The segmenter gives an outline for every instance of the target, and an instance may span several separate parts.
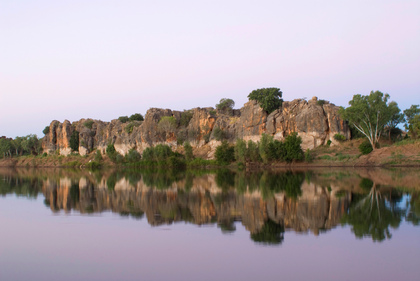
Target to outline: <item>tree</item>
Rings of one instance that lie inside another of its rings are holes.
[[[368,96],[354,95],[352,100],[349,103],[349,107],[340,109],[340,115],[347,120],[359,131],[365,136],[366,136],[371,144],[373,149],[375,149],[386,124],[388,124],[391,120],[395,106],[389,104],[388,100],[390,96],[379,91],[371,92]]]
[[[227,114],[230,113],[232,113],[233,108],[235,104],[235,103],[232,99],[226,98],[222,98],[218,104],[216,104],[216,108],[217,110]]]
[[[399,124],[404,122],[404,114],[401,113],[401,111],[396,102],[393,101],[389,103],[389,108],[390,114],[391,116],[389,121],[386,125],[386,127],[385,127],[388,132],[388,135],[390,141],[391,139],[392,132],[396,130]]]
[[[193,153],[193,149],[189,142],[188,141],[184,143],[184,147],[185,157],[187,161],[190,161],[194,159]]]
[[[420,133],[420,110],[419,105],[413,105],[408,109],[404,110],[404,114],[406,118],[406,122],[405,127],[410,133],[413,138],[417,138]]]
[[[129,117],[129,121],[144,121],[144,117],[139,113],[136,113],[134,114]]]
[[[253,90],[248,96],[249,100],[253,100],[257,101],[264,110],[269,114],[280,107],[281,107],[283,100],[281,99],[282,95],[282,93],[279,88],[263,88],[261,89]]]
[[[223,141],[222,144],[217,147],[216,146],[215,157],[218,163],[223,164],[228,164],[234,161],[235,160],[234,151],[234,147],[229,145],[230,144],[226,141]]]
[[[175,130],[176,126],[176,121],[175,117],[171,116],[163,116],[158,123],[158,129],[163,132],[168,133],[172,132]]]
[[[76,130],[74,130],[71,135],[70,140],[70,147],[72,150],[73,151],[78,151],[79,149],[79,132]]]

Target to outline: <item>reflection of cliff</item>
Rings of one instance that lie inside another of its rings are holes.
[[[300,232],[312,231],[316,234],[321,230],[336,226],[347,209],[350,201],[350,196],[346,194],[339,198],[334,195],[336,191],[305,182],[301,186],[301,196],[297,199],[289,198],[284,192],[276,193],[265,201],[258,188],[240,193],[234,189],[221,189],[217,187],[215,175],[204,175],[193,179],[192,184],[186,180],[175,181],[166,190],[161,190],[147,186],[142,179],[134,183],[123,177],[115,181],[114,188],[109,189],[104,178],[100,179],[94,184],[85,177],[76,180],[65,177],[55,180],[44,180],[43,193],[52,210],[62,209],[66,211],[77,210],[82,213],[99,212],[109,210],[125,215],[130,215],[138,219],[144,214],[151,225],[159,225],[182,221],[199,224],[217,223],[226,229],[236,221],[240,221],[252,233],[258,233],[269,220]]]

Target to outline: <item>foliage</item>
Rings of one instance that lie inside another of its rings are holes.
[[[126,155],[125,154],[125,158],[126,162],[132,163],[137,162],[141,160],[141,156],[139,152],[138,151],[134,149],[130,149]]]
[[[135,127],[139,125],[139,123],[133,121],[131,122],[125,127],[125,131],[129,134],[131,134],[133,132],[134,128]]]
[[[371,92],[368,96],[354,95],[352,100],[349,103],[349,107],[340,109],[340,115],[347,120],[359,131],[365,136],[366,136],[373,147],[379,142],[382,133],[386,124],[390,122],[397,103],[388,104],[389,94],[384,94],[379,91]]]
[[[270,159],[270,151],[269,144],[273,142],[273,137],[266,134],[262,134],[261,138],[259,142],[259,152],[260,156],[264,163],[267,163]]]
[[[171,149],[168,145],[160,144],[159,144],[154,147],[154,156],[156,161],[161,161],[165,160],[173,154],[173,153]]]
[[[257,101],[264,110],[269,114],[280,107],[281,107],[283,100],[281,99],[282,95],[282,93],[279,88],[263,88],[261,89],[253,90],[248,96],[249,100],[253,100]]]
[[[103,160],[102,155],[100,150],[96,150],[95,156],[94,160],[97,162],[101,162]]]
[[[182,129],[178,131],[176,135],[177,145],[181,145],[185,142],[187,134],[185,129]]]
[[[71,135],[70,140],[70,147],[72,151],[78,151],[79,149],[79,132],[76,130],[74,130]]]
[[[93,123],[94,125],[94,121],[92,120],[88,120],[83,123],[83,124],[86,128],[91,129],[92,129]]]
[[[186,111],[184,110],[181,114],[180,121],[180,125],[186,127],[190,124],[189,123],[193,116],[193,114],[192,110],[188,110]]]
[[[373,149],[371,143],[369,141],[366,141],[362,142],[359,146],[359,151],[364,155],[366,155],[373,151]]]
[[[158,129],[163,132],[167,133],[172,132],[175,130],[176,126],[176,121],[175,117],[171,116],[163,116],[158,123]]]
[[[142,114],[138,113],[134,113],[136,114],[132,114],[129,118],[129,121],[144,121],[144,116],[143,118]]]
[[[184,145],[184,147],[185,157],[187,161],[190,161],[194,159],[192,146],[191,146],[189,142],[185,142]]]
[[[232,99],[226,98],[222,98],[218,104],[216,104],[216,108],[217,110],[226,114],[231,114],[235,103]]]
[[[230,145],[229,144],[227,141],[223,141],[222,144],[217,147],[215,153],[215,157],[218,163],[221,164],[228,164],[234,161],[235,160],[234,153],[234,147]]]
[[[311,152],[309,148],[308,148],[305,153],[304,158],[305,156],[305,161],[309,163],[313,162],[314,158],[314,156],[312,152]]]
[[[301,147],[302,140],[295,131],[294,133],[293,133],[286,137],[284,144],[285,144],[285,149],[287,152],[286,157],[285,155],[284,160],[288,162],[292,162],[294,160],[302,160],[304,154]]]
[[[153,161],[154,159],[154,151],[153,147],[148,147],[143,151],[142,158],[145,161]]]
[[[251,235],[251,239],[255,242],[270,245],[278,245],[282,243],[284,239],[284,231],[285,233],[284,227],[280,224],[278,224],[269,219],[267,220],[259,232],[252,234]]]
[[[242,139],[237,139],[235,146],[235,157],[236,161],[243,162],[245,162],[247,157],[247,149],[246,142]]]
[[[388,123],[386,125],[385,129],[388,133],[389,140],[391,140],[392,133],[398,130],[400,131],[397,127],[399,124],[404,122],[404,115],[401,111],[396,102],[393,101],[389,103],[390,119]]]
[[[101,168],[102,166],[103,165],[99,162],[95,161],[91,161],[87,163],[86,166],[89,170],[96,170]]]
[[[43,131],[44,135],[47,135],[50,131],[50,127],[48,126],[46,126]]]
[[[128,116],[121,116],[117,119],[122,123],[125,123],[129,121],[130,120]]]
[[[331,145],[332,141],[330,140],[328,140],[326,144],[328,147]]]
[[[413,105],[408,109],[404,110],[403,114],[404,113],[406,121],[405,127],[409,132],[413,139],[420,137],[420,110],[419,105]]]
[[[347,138],[343,135],[338,133],[334,135],[334,139],[341,142],[341,141],[345,141],[346,139]]]
[[[221,141],[225,139],[226,139],[226,133],[219,127],[215,127],[213,130],[213,136],[217,141]]]
[[[251,161],[252,162],[259,162],[261,159],[259,153],[259,149],[258,144],[254,142],[251,140],[249,140],[247,144],[247,149],[246,156],[247,160]]]
[[[106,149],[106,153],[109,158],[114,162],[116,162],[118,153],[115,149],[114,145],[110,143],[110,145],[109,143]]]
[[[328,102],[322,99],[320,99],[317,101],[317,105],[322,106]]]

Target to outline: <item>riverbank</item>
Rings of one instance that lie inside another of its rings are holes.
[[[380,148],[373,151],[367,155],[361,155],[358,148],[363,139],[357,139],[343,142],[333,146],[321,146],[310,151],[310,159],[307,161],[288,163],[284,162],[276,162],[268,164],[256,163],[246,163],[247,168],[262,168],[291,167],[295,168],[302,167],[369,167],[420,167],[420,140],[406,140],[393,144],[383,141]],[[86,167],[90,162],[95,161],[95,152],[84,156],[74,154],[67,156],[58,155],[38,156],[24,156],[0,159],[0,167],[43,167],[48,168],[52,167],[56,168],[63,167]],[[119,166],[122,164],[115,164],[105,154],[100,162],[103,167],[112,167]],[[238,166],[235,162],[232,166]],[[214,161],[211,165],[215,165]]]

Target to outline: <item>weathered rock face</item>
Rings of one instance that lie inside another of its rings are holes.
[[[283,102],[282,107],[276,110],[269,115],[254,101],[247,102],[240,110],[234,110],[228,114],[217,112],[212,108],[196,108],[189,111],[192,115],[188,125],[180,123],[185,112],[154,108],[148,109],[144,122],[121,123],[118,119],[107,122],[89,119],[84,119],[71,123],[66,120],[62,123],[54,120],[50,125],[50,131],[43,141],[44,152],[51,153],[58,151],[63,155],[71,154],[70,143],[70,137],[74,130],[79,131],[79,153],[85,155],[95,149],[105,152],[107,145],[111,143],[119,153],[124,155],[131,149],[135,149],[141,153],[146,148],[161,143],[167,144],[176,149],[178,140],[189,140],[193,147],[201,151],[200,156],[210,158],[214,155],[215,148],[220,143],[216,139],[215,128],[221,129],[225,138],[233,143],[238,138],[258,142],[263,133],[271,135],[276,139],[281,140],[293,132],[297,132],[302,139],[302,149],[313,148],[325,144],[329,139],[334,145],[336,142],[333,137],[336,134],[341,134],[350,139],[350,131],[345,121],[338,116],[338,107],[327,102],[319,103],[316,97],[309,101],[298,99],[288,102]],[[177,122],[175,127],[164,129],[158,127],[159,122],[163,116],[173,116]]]

